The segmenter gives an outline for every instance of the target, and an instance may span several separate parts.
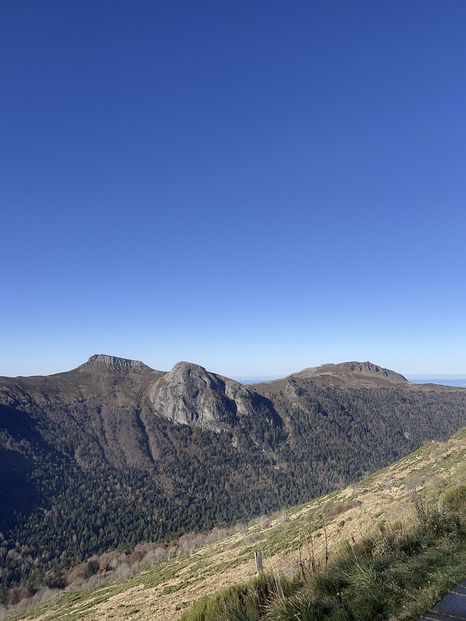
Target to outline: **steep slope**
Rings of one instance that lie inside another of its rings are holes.
[[[10,586],[27,580],[31,588],[46,579],[51,586],[59,584],[65,568],[88,556],[121,546],[129,549],[139,542],[168,540],[185,531],[204,529],[302,502],[355,480],[418,448],[426,439],[445,439],[466,422],[466,389],[409,384],[402,376],[370,363],[347,363],[308,369],[280,380],[247,387],[188,362],[178,363],[169,373],[153,370],[142,363],[98,354],[75,370],[47,377],[0,378],[0,473],[2,510],[0,524],[4,539],[0,554],[5,569],[1,580]]]
[[[241,525],[232,532],[217,530],[197,536],[182,538],[155,561],[149,550],[144,558],[130,568],[130,556],[120,559],[129,575],[123,578],[110,574],[105,580],[105,572],[101,573],[102,582],[78,592],[70,592],[14,615],[10,621],[35,618],[44,621],[63,619],[71,621],[97,621],[126,618],[143,621],[156,618],[162,621],[174,621],[180,618],[182,612],[203,595],[209,595],[221,588],[244,582],[255,575],[254,550],[262,550],[265,571],[288,576],[299,570],[300,562],[309,562],[309,556],[313,550],[316,562],[324,562],[326,539],[331,562],[345,542],[359,542],[366,534],[379,533],[381,525],[400,524],[401,520],[412,522],[414,511],[411,494],[415,491],[428,501],[435,502],[450,489],[460,484],[466,484],[466,427],[445,443],[428,443],[413,454],[353,485],[284,512],[259,519],[248,525]]]
[[[248,387],[270,401],[283,422],[296,463],[311,462],[314,481],[331,481],[334,487],[345,484],[355,475],[359,477],[414,450],[427,439],[448,437],[463,423],[465,414],[465,393],[463,389],[450,390],[444,386],[412,384],[401,375],[371,363],[348,362],[336,365],[330,364],[304,370],[279,380],[253,385]]]
[[[95,355],[75,370],[50,376],[25,378],[0,378],[0,403],[10,409],[19,410],[31,417],[44,439],[65,455],[74,458],[82,468],[89,468],[104,462],[117,467],[124,465],[139,467],[148,466],[150,462],[145,438],[138,415],[141,401],[151,384],[164,374],[153,370],[140,362],[102,355]]]

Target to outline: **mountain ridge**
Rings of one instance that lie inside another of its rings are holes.
[[[391,377],[396,376],[407,382],[408,380],[403,376],[389,369],[384,368],[379,365],[369,362],[348,361],[341,363],[327,363],[314,367],[308,367],[272,381],[277,381],[291,376],[300,375],[310,375],[335,374],[335,372],[347,370],[351,367],[350,371],[358,371],[366,374],[373,373],[377,373],[387,377]],[[67,373],[71,373],[78,370],[86,369],[100,363],[111,368],[117,369],[134,368],[142,368],[159,373],[169,373],[170,371],[162,371],[154,369],[143,362],[138,360],[129,359],[107,354],[94,354],[89,357],[87,361],[68,371],[60,372],[47,375],[38,374],[29,376],[1,376],[0,380],[5,379],[27,379],[47,377],[53,377]],[[189,365],[193,367],[198,367],[208,372],[213,373],[196,363],[185,361],[176,362],[171,371],[172,371],[179,365]],[[218,373],[214,374],[223,377],[227,377]],[[228,378],[232,381],[240,382],[234,379]]]
[[[169,372],[154,370],[143,363],[97,353],[74,370],[48,376],[0,378],[0,529],[6,541],[0,548],[0,560],[6,567],[2,580],[8,584],[43,581],[77,558],[142,541],[166,541],[188,531],[206,529],[306,501],[347,484],[419,448],[426,440],[444,440],[466,423],[466,390],[454,387],[410,384],[402,376],[372,363],[345,363],[307,369],[278,380],[247,386],[189,362],[178,362]],[[24,545],[29,551],[28,560],[17,566],[13,561]]]

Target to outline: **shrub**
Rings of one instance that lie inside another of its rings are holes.
[[[99,563],[95,560],[90,560],[87,564],[84,573],[86,579],[88,579],[99,571]]]
[[[221,590],[211,597],[202,598],[188,611],[183,614],[182,621],[255,621],[260,619],[268,603],[278,595],[286,597],[292,594],[294,580],[276,579],[272,575],[261,573],[259,577],[245,584],[232,586]]]
[[[451,511],[458,512],[466,510],[466,484],[462,484],[453,487],[444,492],[440,498],[440,506],[445,509]]]
[[[422,497],[418,494],[413,494],[413,500],[418,526],[418,534],[430,538],[437,538],[445,535],[449,536],[458,537],[460,530],[460,525],[458,516],[451,513],[442,508],[440,509],[426,503]]]

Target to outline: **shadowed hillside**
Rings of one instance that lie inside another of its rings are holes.
[[[139,362],[97,354],[75,370],[46,377],[0,378],[0,478],[3,482],[0,520],[2,536],[1,556],[3,589],[25,584],[32,591],[45,582],[52,588],[63,587],[70,568],[93,555],[118,548],[125,553],[141,542],[166,542],[186,532],[206,530],[304,502],[356,480],[418,448],[426,439],[445,439],[466,423],[466,389],[411,384],[398,374],[369,363],[354,362],[308,369],[280,380],[248,386],[210,372],[200,366],[185,362],[178,363],[169,373],[154,370]]]

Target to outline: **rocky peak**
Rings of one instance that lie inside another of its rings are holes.
[[[178,362],[171,371],[159,379],[153,386],[150,397],[153,409],[156,413],[179,423],[200,426],[213,429],[225,428],[227,418],[231,422],[231,417],[246,416],[254,413],[254,395],[239,383],[208,371],[204,367],[186,362]]]
[[[86,367],[94,363],[98,364],[102,364],[108,367],[118,369],[123,369],[140,368],[147,367],[142,362],[118,357],[109,355],[101,354],[95,354],[89,358],[87,362],[80,366],[82,367]]]
[[[350,362],[345,364],[351,372],[358,372],[368,374],[379,374],[385,377],[395,377],[408,381],[404,377],[388,369],[383,368],[368,361],[363,363],[359,362]]]
[[[154,384],[150,396],[151,403],[156,413],[183,424],[197,425],[205,427],[216,427],[215,423],[228,412],[235,414],[236,410],[235,402],[225,396],[225,383],[221,377],[209,372],[201,366],[186,362],[178,362],[170,372],[162,377]]]
[[[204,386],[214,389],[224,389],[224,382],[221,377],[213,373],[209,372],[202,366],[192,363],[182,361],[175,364],[171,371],[163,378],[169,383],[184,382],[182,383],[201,388]]]
[[[393,371],[370,362],[361,362],[353,361],[337,364],[327,364],[317,367],[308,368],[298,373],[294,373],[291,377],[298,377],[309,378],[327,376],[332,376],[343,380],[350,381],[354,379],[363,378],[378,380],[378,379],[385,380],[392,382],[400,382],[409,383],[405,377]]]

